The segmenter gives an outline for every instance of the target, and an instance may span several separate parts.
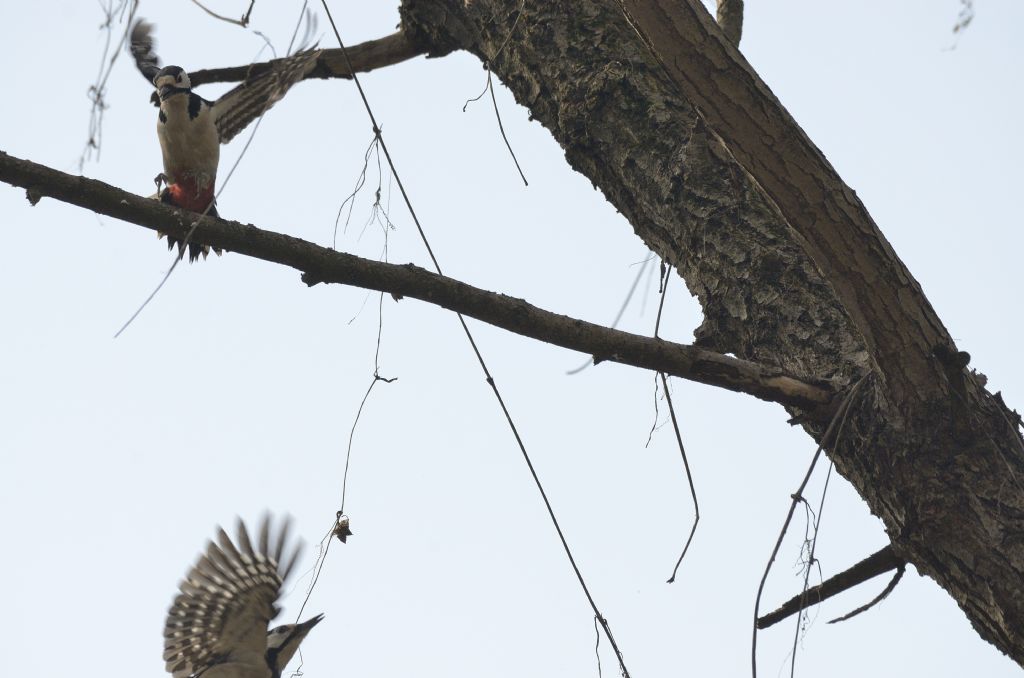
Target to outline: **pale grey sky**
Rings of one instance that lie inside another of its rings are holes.
[[[31,208],[20,190],[0,185],[5,261],[0,270],[0,413],[0,511],[5,517],[4,675],[159,676],[163,619],[178,581],[218,524],[270,510],[291,513],[306,542],[304,573],[338,506],[349,427],[373,372],[378,297],[353,288],[305,288],[295,271],[234,255],[180,268],[124,336],[111,337],[163,275],[172,258],[151,232],[46,199]],[[399,379],[375,388],[355,436],[347,506],[356,536],[333,546],[305,615],[327,614],[304,646],[307,676],[596,676],[593,622],[528,474],[453,315],[430,305],[384,298],[381,375]],[[979,1],[976,20],[950,51],[959,1],[748,2],[742,51],[866,204],[959,343],[1012,407],[1024,405],[1024,368],[1019,359],[1022,222],[1019,212],[1024,8],[1018,0]],[[654,415],[654,375],[612,364],[565,376],[583,357],[470,321],[634,678],[748,675],[750,620],[759,577],[813,447],[809,437],[787,425],[783,408],[700,385],[676,381],[674,391],[701,503],[702,523],[675,585],[666,585],[693,511],[669,428],[644,447]],[[403,63],[362,79],[423,224],[448,275],[576,317],[609,323],[647,252],[626,222],[583,177],[570,171],[550,135],[498,87],[504,125],[531,185],[524,189],[501,141],[489,103],[461,106],[485,84],[481,64],[465,55]],[[218,203],[222,216],[330,245],[336,210],[354,184],[373,133],[350,81],[300,83],[267,117]],[[796,671],[802,676],[1016,676],[1020,669],[979,638],[948,595],[911,569],[891,597],[871,612],[838,626],[823,623],[871,599],[886,583],[882,577],[823,605],[801,640]],[[0,149],[71,172],[87,137],[88,100],[103,46],[97,2],[4,3],[0,24],[6,105],[0,107]],[[122,55],[109,81],[101,158],[85,164],[85,174],[141,194],[151,194],[160,163],[148,86]],[[264,44],[253,32],[210,19],[187,0],[142,3],[138,13],[155,23],[162,59],[189,69],[246,63]],[[832,479],[817,552],[827,577],[884,545],[883,528],[845,481]],[[398,22],[394,2],[331,3],[348,44],[389,34]],[[376,258],[384,245],[379,227],[363,228],[376,180],[376,163],[338,248]],[[301,2],[256,2],[252,26],[284,51]],[[781,553],[764,600],[768,609],[798,591],[799,522]],[[427,263],[396,190],[391,199],[390,261]],[[688,343],[700,312],[677,279],[670,288],[665,335]],[[760,634],[761,675],[787,673],[793,621]],[[656,305],[651,282],[624,317],[623,328],[649,334]],[[296,615],[308,578],[287,598],[285,619]],[[211,0],[210,7],[237,16],[249,2]],[[221,168],[230,167],[247,135],[225,148]],[[602,668],[613,676],[615,660],[602,642]]]

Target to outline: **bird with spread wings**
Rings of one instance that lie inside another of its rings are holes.
[[[163,171],[156,180],[167,185],[158,194],[162,202],[203,214],[217,216],[214,192],[221,144],[228,142],[282,98],[293,85],[305,78],[316,64],[321,51],[314,48],[300,51],[288,57],[274,61],[272,67],[252,76],[214,101],[205,100],[193,91],[188,73],[179,66],[161,67],[155,48],[152,25],[140,19],[131,27],[130,51],[140,72],[156,89],[154,96],[159,106],[157,132],[163,159]],[[190,262],[208,253],[209,247],[196,243],[189,243]],[[169,249],[179,242],[169,237]],[[179,257],[184,255],[183,242],[179,247]]]
[[[175,597],[167,616],[164,635],[166,669],[176,678],[278,678],[310,630],[323,619],[323,615],[317,615],[302,623],[281,625],[268,630],[269,623],[279,612],[276,602],[287,579],[297,560],[298,547],[286,553],[289,523],[286,519],[277,531],[267,515],[261,522],[256,544],[251,539],[243,522],[238,520],[236,544],[223,529],[219,529],[216,542],[212,540],[179,586],[180,593]]]

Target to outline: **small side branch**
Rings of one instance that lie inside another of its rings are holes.
[[[904,566],[905,561],[896,556],[890,544],[846,570],[830,578],[819,585],[809,588],[805,592],[790,599],[776,610],[759,618],[756,625],[760,629],[765,629],[801,611],[886,572]]]
[[[744,0],[717,0],[717,13],[716,18],[719,25],[729,41],[736,47],[738,47],[742,34]]]
[[[251,0],[249,7],[240,19],[233,19],[216,13],[205,6],[197,0],[192,0],[192,2],[210,16],[217,19],[243,27],[247,27],[255,1],[256,0]]]
[[[901,562],[897,567],[893,577],[880,594],[869,602],[842,616],[831,620],[827,623],[833,624],[850,619],[868,610],[886,598],[895,588],[905,573],[906,569],[906,563]]]
[[[400,31],[389,36],[365,42],[347,49],[352,66],[350,70],[341,49],[323,49],[316,65],[305,79],[351,78],[353,70],[358,73],[367,72],[395,64],[426,54],[426,49],[416,46],[406,33]],[[191,82],[194,86],[219,82],[241,82],[248,78],[270,70],[281,60],[277,59],[240,66],[198,70],[189,74]]]
[[[337,283],[386,292],[396,298],[411,297],[446,308],[518,334],[595,356],[595,362],[610,360],[752,395],[764,400],[803,407],[827,417],[831,409],[834,391],[828,382],[812,382],[771,367],[698,348],[615,330],[541,309],[519,299],[473,287],[460,281],[432,273],[411,264],[397,265],[365,259],[317,245],[301,239],[239,223],[171,208],[157,201],[138,196],[99,181],[66,173],[0,152],[0,181],[25,188],[33,204],[44,195],[182,239],[195,227],[193,239],[213,247],[289,266],[303,272],[302,280],[308,284]]]

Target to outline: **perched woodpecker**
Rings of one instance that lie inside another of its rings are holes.
[[[278,626],[268,631],[268,624],[280,612],[276,604],[283,586],[297,559],[298,547],[285,554],[289,525],[287,519],[276,532],[268,515],[262,520],[255,549],[242,520],[238,521],[237,544],[220,528],[216,542],[211,541],[179,586],[180,593],[176,596],[169,610],[164,633],[164,655],[167,671],[177,678],[278,678],[310,630],[324,618],[321,614],[301,623]]]
[[[315,49],[301,51],[291,56],[271,62],[272,66],[258,73],[212,102],[194,93],[188,73],[178,66],[160,67],[151,25],[140,19],[132,26],[130,49],[139,70],[156,88],[154,100],[159,106],[157,129],[163,160],[163,172],[156,180],[167,185],[159,193],[160,201],[195,212],[218,216],[214,200],[220,144],[228,142],[283,97],[292,86],[304,78],[315,67],[320,51]],[[189,243],[189,259],[193,261],[210,249],[198,243]],[[169,237],[169,249],[179,241]]]

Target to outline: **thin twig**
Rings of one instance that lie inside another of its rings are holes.
[[[845,621],[868,610],[886,598],[891,593],[902,578],[906,569],[906,563],[901,562],[896,567],[896,572],[893,577],[881,593],[868,603],[859,607],[847,614],[829,621],[828,623],[832,624]]]
[[[641,266],[630,287],[628,292],[615,317],[609,327],[616,328],[621,320],[631,301],[639,285],[642,276],[652,258],[648,258],[641,262]],[[593,358],[589,358],[580,366],[566,372],[567,375],[571,376],[581,372],[593,364]]]
[[[847,569],[835,575],[818,585],[789,599],[775,610],[758,619],[758,627],[763,630],[801,611],[811,605],[816,605],[838,594],[851,589],[874,577],[904,565],[905,561],[896,556],[890,544]]]
[[[694,506],[695,515],[690,531],[683,548],[667,583],[673,583],[679,568],[691,544],[700,520],[700,512],[691,470],[688,461],[675,412],[669,391],[667,379],[663,372],[658,373],[662,382],[674,431],[683,462],[687,480]]]
[[[675,581],[678,570],[693,540],[700,518],[699,506],[692,475],[680,430],[667,378],[664,372],[658,372],[663,388],[675,436],[684,466],[686,477],[694,507],[695,514],[693,523],[680,555],[667,582],[671,584]],[[661,290],[661,296],[655,324],[654,337],[659,338],[660,327],[667,291],[669,278],[671,274],[671,267],[667,266],[662,262],[664,273],[659,283]]]
[[[804,598],[801,602],[802,608],[809,586],[810,573],[816,563],[815,554],[817,541],[828,487],[834,465],[830,460],[829,466],[821,496],[818,512],[813,521],[813,536],[810,542],[808,561],[804,569],[804,579],[801,594]],[[791,678],[795,677],[795,665],[797,650],[801,627],[802,614],[797,616],[793,642],[791,665]]]
[[[85,163],[92,158],[94,152],[97,160],[99,160],[102,143],[103,114],[107,107],[105,99],[106,84],[112,72],[115,63],[127,41],[134,14],[139,0],[121,0],[116,9],[111,0],[104,9],[106,19],[100,28],[106,31],[105,43],[96,82],[87,89],[91,104],[89,127],[89,137],[78,161],[79,171],[83,169]],[[130,6],[128,19],[125,30],[117,46],[111,55],[110,49],[115,15],[122,14]],[[110,54],[109,63],[106,59]]]
[[[501,135],[506,146],[523,181],[525,186],[529,185],[514,151],[511,146],[504,129],[493,87],[490,69],[488,67],[488,88],[490,92],[494,110]]]
[[[251,0],[249,7],[240,19],[234,19],[217,14],[205,6],[197,0],[192,0],[193,3],[209,15],[217,19],[236,25],[243,27],[247,27],[249,22],[251,13],[256,0]]]
[[[502,138],[513,160],[517,170],[525,186],[529,185],[504,129],[494,91],[491,65],[502,53],[509,42],[524,12],[525,4],[524,0],[519,9],[513,23],[494,56],[484,62],[486,73],[486,83],[483,91],[477,97],[467,100],[462,109],[465,114],[468,104],[479,100],[486,93],[490,93],[494,111]]]
[[[838,429],[833,440],[833,447],[838,443],[854,396],[871,373],[867,373],[849,391],[829,423],[815,451],[808,469],[798,489],[792,496],[790,508],[759,584],[754,609],[751,653],[752,671],[753,678],[757,676],[756,654],[759,610],[762,595],[768,575],[780,549],[797,505],[803,500],[802,493],[810,479],[818,459],[826,443],[838,423]]]

